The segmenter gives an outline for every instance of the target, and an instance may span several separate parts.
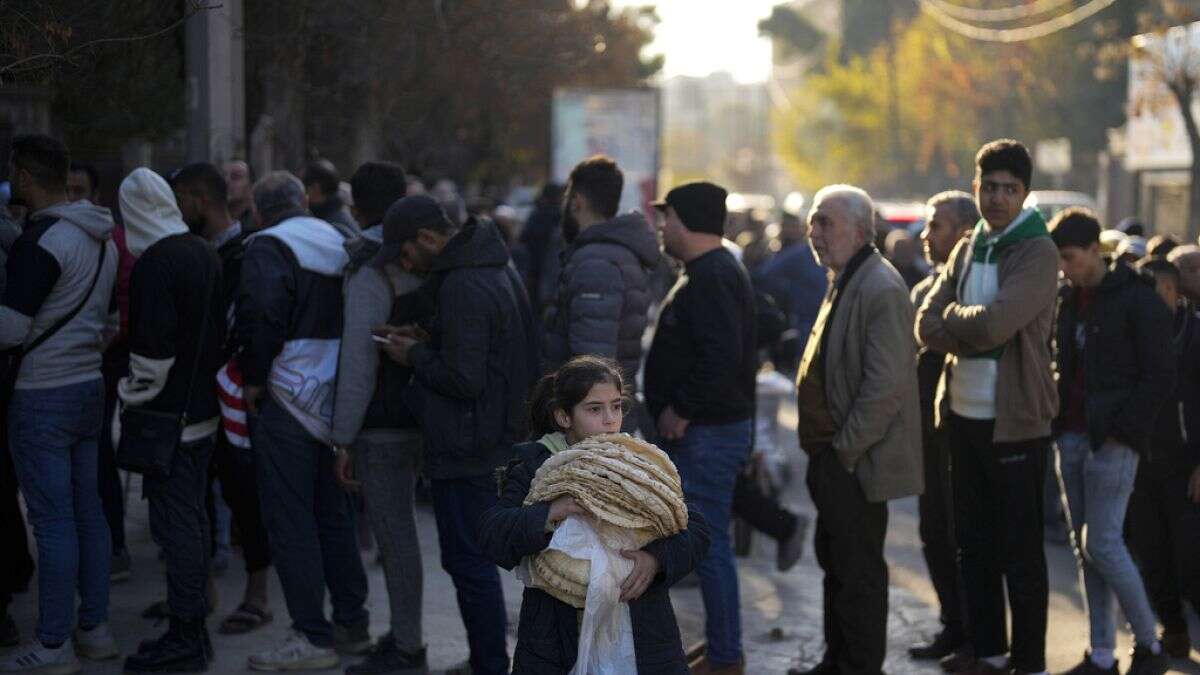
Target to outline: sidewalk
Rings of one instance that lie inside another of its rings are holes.
[[[785,575],[774,572],[775,544],[760,535],[755,538],[753,555],[739,561],[747,674],[784,673],[791,666],[816,664],[823,652],[821,574],[809,545],[800,564]],[[909,660],[906,648],[937,633],[936,605],[920,553],[915,498],[891,504],[887,549],[891,583],[886,672],[892,675],[941,672],[933,665]],[[127,533],[134,560],[134,579],[112,586],[111,615],[114,634],[125,654],[134,650],[138,642],[165,629],[139,617],[147,605],[165,596],[164,570],[149,536],[146,508],[135,480],[130,493]],[[436,671],[464,662],[468,654],[452,583],[440,568],[435,523],[429,506],[419,506],[418,521],[425,575],[424,626],[430,665]],[[1065,546],[1046,545],[1051,568],[1051,615],[1047,655],[1051,672],[1074,667],[1086,647],[1087,623],[1077,589],[1073,556]],[[277,579],[271,574],[271,597],[276,621],[253,634],[232,637],[212,634],[217,659],[210,673],[244,672],[247,655],[283,640],[289,623]],[[687,646],[703,638],[703,607],[698,588],[677,588],[671,593]],[[388,611],[382,573],[372,552],[363,555],[370,586],[371,633],[376,636],[386,633]],[[220,600],[209,628],[213,629],[240,601],[245,576],[236,552],[229,570],[217,580]],[[786,503],[815,520],[815,514],[802,481],[805,461],[792,442],[789,451],[793,481],[784,496]],[[36,580],[30,593],[18,597],[11,610],[25,636],[31,635],[36,615]],[[513,574],[501,571],[509,612],[510,652],[515,636],[521,589]],[[101,664],[85,663],[84,673],[113,674],[121,672],[120,660]],[[1194,662],[1176,662],[1174,672],[1200,675],[1200,665]],[[1117,652],[1126,666],[1129,635],[1122,630]],[[1193,642],[1200,645],[1200,628],[1193,623]],[[786,427],[791,417],[786,407],[780,416]],[[785,432],[782,440],[795,437]]]

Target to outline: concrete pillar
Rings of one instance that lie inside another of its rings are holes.
[[[243,18],[243,0],[223,0],[219,7],[199,12],[189,19],[185,28],[187,87],[187,158],[189,162],[208,161],[219,164],[232,158],[246,156]]]

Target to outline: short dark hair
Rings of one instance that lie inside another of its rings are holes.
[[[11,160],[14,166],[29,173],[43,189],[63,189],[66,185],[70,162],[68,150],[60,140],[44,134],[22,134],[14,137],[11,144]]]
[[[1150,274],[1156,277],[1163,276],[1171,278],[1177,287],[1181,280],[1180,272],[1177,266],[1169,261],[1164,257],[1158,256],[1151,256],[1142,259],[1136,263],[1136,269],[1144,274]]]
[[[90,189],[88,193],[95,193],[99,188],[99,176],[95,167],[89,163],[75,161],[71,161],[69,165],[69,173],[85,173],[88,177]]]
[[[228,200],[228,193],[227,184],[221,171],[211,163],[203,162],[197,162],[185,166],[174,174],[171,181],[172,187],[181,186],[191,189],[198,189],[204,192],[208,199],[218,204],[226,204]]]
[[[1026,190],[1030,189],[1032,177],[1033,166],[1032,159],[1028,150],[1021,142],[1011,139],[1001,139],[992,141],[986,144],[978,151],[976,158],[977,176],[981,177],[988,173],[1004,170],[1009,172],[1015,177],[1022,181]]]
[[[396,163],[379,161],[372,161],[360,165],[350,180],[351,192],[355,208],[371,223],[381,220],[391,205],[406,195],[407,189],[407,177],[402,166]]]
[[[1098,218],[1089,210],[1081,207],[1073,207],[1064,210],[1055,215],[1049,225],[1052,239],[1059,249],[1070,247],[1086,248],[1093,244],[1099,244],[1101,228]]]
[[[590,206],[598,215],[608,218],[614,217],[618,213],[623,186],[623,174],[615,162],[607,156],[596,155],[579,163],[570,173],[567,191],[582,194],[587,199]]]
[[[303,180],[305,188],[316,183],[325,195],[333,196],[337,194],[340,183],[340,175],[332,162],[327,159],[319,159],[307,164]]]
[[[1168,234],[1159,234],[1151,237],[1147,244],[1147,256],[1152,257],[1165,257],[1175,248],[1182,244],[1174,235]]]

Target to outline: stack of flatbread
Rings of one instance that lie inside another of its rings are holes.
[[[687,513],[678,472],[666,454],[657,447],[626,434],[607,434],[586,439],[548,458],[535,474],[525,504],[548,502],[565,495],[573,497],[577,504],[591,515],[601,541],[611,542],[613,547],[640,548],[651,541],[677,533],[687,527]],[[558,550],[546,549],[531,559],[529,569],[533,585],[576,607],[584,607],[591,562],[570,557]]]

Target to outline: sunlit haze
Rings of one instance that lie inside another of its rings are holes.
[[[679,75],[704,76],[717,71],[728,71],[741,82],[764,81],[769,75],[771,59],[770,41],[759,37],[757,25],[759,20],[770,15],[771,10],[780,0],[648,0],[615,0],[613,6],[620,8],[635,6],[655,5],[661,20],[649,52],[666,56],[663,74],[667,78]]]

